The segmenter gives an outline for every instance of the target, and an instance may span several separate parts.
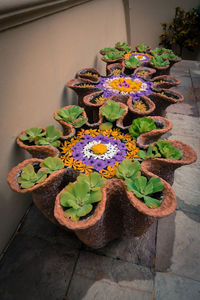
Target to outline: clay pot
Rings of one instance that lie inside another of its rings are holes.
[[[78,97],[78,105],[82,107],[84,107],[83,101],[83,97],[91,93],[96,91],[100,91],[99,89],[95,87],[94,82],[88,79],[88,80],[81,78],[83,79],[73,79],[67,82],[67,87],[71,88],[72,89],[77,93]],[[91,85],[87,87],[82,86],[85,84]]]
[[[143,133],[137,138],[137,145],[142,149],[146,149],[150,146],[148,145],[156,141],[164,134],[172,129],[172,124],[168,119],[158,116],[151,116],[147,118],[149,118],[153,119],[155,123],[155,125],[163,128],[155,129],[149,132]]]
[[[79,173],[71,169],[63,169],[53,173],[48,176],[45,181],[30,188],[26,189],[21,189],[17,181],[21,171],[26,165],[30,164],[39,163],[43,161],[40,159],[34,158],[32,159],[28,159],[19,164],[10,171],[7,178],[7,181],[11,189],[16,192],[23,194],[32,192],[32,197],[35,204],[41,211],[51,222],[56,223],[54,216],[53,209],[54,211],[54,205],[56,196],[65,185],[69,183],[69,181],[74,181]]]
[[[141,77],[147,80],[149,80],[152,76],[153,78],[153,76],[156,72],[157,71],[153,68],[146,67],[142,66],[139,67],[135,69],[137,70],[134,71],[134,75],[137,75],[137,73],[142,71],[147,72],[148,72],[148,75],[147,75],[143,77]]]
[[[122,63],[122,72],[127,75],[132,75],[138,67],[129,67],[125,64],[125,60],[123,60]]]
[[[151,67],[149,68],[154,68],[156,71],[153,76],[169,75],[170,74],[170,70],[171,68],[170,64],[164,67],[159,67],[155,66],[152,64],[150,63],[152,62],[147,62],[147,66]]]
[[[153,113],[153,115],[158,116],[156,115],[162,116],[164,117],[166,113],[166,109],[169,105],[179,103],[181,103],[184,99],[183,95],[180,93],[179,92],[166,89],[160,89],[160,93],[158,88],[157,92],[152,93],[150,96],[151,100],[155,103],[155,109]],[[160,94],[163,91],[169,93],[169,96]],[[171,97],[170,95],[171,94]]]
[[[103,57],[101,57],[101,60],[105,62],[106,62],[107,66],[114,63],[122,63],[123,59],[123,57],[117,59],[111,60],[107,60]]]
[[[172,87],[176,86],[180,84],[180,80],[179,80],[172,76],[168,75],[160,75],[162,76],[157,76],[153,78],[152,83],[159,81],[163,81],[163,82],[155,84],[155,88],[163,88],[168,89]]]
[[[17,136],[17,144],[22,148],[29,152],[32,156],[32,157],[39,158],[45,158],[49,156],[55,157],[59,156],[60,153],[58,149],[52,146],[48,145],[41,145],[43,146],[35,145],[28,145],[21,141],[19,137],[22,135],[25,135],[26,133],[27,132],[23,131]],[[45,128],[43,128],[41,129],[45,130]]]
[[[174,160],[162,158],[155,158],[147,160],[142,162],[142,168],[145,172],[147,174],[152,176],[155,175],[160,177],[167,181],[168,183],[172,185],[174,180],[174,171],[178,168],[182,166],[191,164],[196,161],[197,157],[196,152],[190,146],[179,141],[173,140],[167,140],[173,147],[177,148],[182,152],[183,156],[184,157],[180,160]]]
[[[85,68],[87,69],[82,69],[76,73],[76,78],[85,79],[90,82],[96,83],[96,85],[99,81],[99,78],[97,78],[101,76],[99,72],[94,68]],[[91,73],[95,75],[97,76],[87,75],[87,73]]]
[[[114,70],[119,69],[122,71],[122,63],[113,63],[115,64],[110,64],[106,66],[106,72],[107,76],[113,76],[113,74]]]
[[[148,46],[145,52],[140,52],[138,49],[138,45],[135,47],[137,52],[143,53],[147,53],[152,49],[150,48],[152,47]]]

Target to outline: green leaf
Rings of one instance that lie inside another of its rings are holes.
[[[77,198],[81,200],[82,198],[82,200],[86,198],[89,198],[89,194],[88,194],[90,191],[88,184],[84,182],[79,182],[78,180],[78,182],[74,184],[74,193],[76,197]]]
[[[102,198],[102,193],[100,189],[99,189],[95,191],[91,191],[90,194],[89,200],[86,202],[88,203],[92,204],[91,203],[99,202]]]
[[[104,122],[106,123],[102,123],[99,127],[100,130],[104,130],[103,131],[112,129],[113,126],[112,123],[108,122]]]
[[[75,209],[79,209],[80,207],[80,205],[78,205],[75,197],[72,193],[68,192],[63,192],[62,194],[61,192],[60,198],[60,202],[62,206],[67,207],[71,207]]]
[[[149,47],[142,43],[138,45],[137,44],[137,48],[139,52],[145,52],[147,49]]]
[[[125,65],[131,68],[135,68],[140,66],[142,63],[142,61],[133,56],[134,57],[128,57],[130,58],[125,60]]]
[[[153,120],[153,119],[145,117],[141,118],[138,118],[134,120],[133,120],[132,124],[129,128],[129,132],[131,136],[137,138],[140,134],[151,131],[157,128],[156,127],[156,126]]]
[[[54,172],[64,168],[64,164],[62,160],[60,158],[56,157],[47,157],[47,158],[43,160],[40,164],[40,166],[44,168],[45,173],[50,174]]]
[[[146,205],[150,208],[155,208],[159,207],[162,203],[162,202],[154,198],[148,196],[144,196],[144,200]]]
[[[81,207],[81,208],[77,210],[76,215],[77,213],[77,216],[81,217],[86,215],[90,213],[92,210],[93,206],[90,204],[85,204],[85,205]]]
[[[101,112],[102,116],[104,116],[108,121],[113,122],[117,120],[122,116],[125,111],[125,109],[123,108],[121,108],[120,104],[115,102],[116,101],[108,100],[105,106],[101,107]]]
[[[17,182],[19,183],[21,188],[28,188],[32,187],[37,184],[42,183],[46,178],[47,177],[45,173],[40,171],[41,172],[36,173],[34,169],[33,165],[29,164],[22,168],[22,170],[21,175],[17,178]]]
[[[162,156],[165,158],[175,160],[180,160],[182,158],[182,154],[180,150],[172,146],[168,141],[162,140],[158,140],[157,143],[156,143]]]
[[[163,191],[164,187],[164,185],[160,178],[158,177],[153,177],[149,180],[149,184],[151,183],[153,187],[153,191],[147,194],[149,194]]]
[[[152,65],[159,67],[165,67],[169,66],[170,63],[169,60],[163,60],[163,59],[162,57],[157,55],[158,56],[152,57],[150,61]]]
[[[121,58],[124,54],[124,52],[120,51],[115,52],[117,51],[113,52],[108,52],[104,55],[104,59],[107,60],[115,60]]]
[[[77,215],[77,210],[73,208],[71,208],[69,209],[64,212],[64,216],[68,219],[70,219],[72,221],[78,221],[79,219],[79,217]]]
[[[84,109],[79,107],[79,106],[74,105],[71,107],[67,108],[63,108],[57,112],[58,116],[55,116],[55,119],[58,120],[62,120],[72,125],[76,128],[79,128],[85,124],[88,120],[88,119],[83,117],[81,114],[83,113]]]
[[[133,178],[137,177],[141,169],[141,166],[139,162],[137,161],[133,162],[128,159],[126,159],[121,162],[123,163],[120,163],[116,170],[116,175],[119,179],[120,178],[124,179],[132,177]]]
[[[137,178],[134,180],[134,183],[138,191],[142,194],[146,193],[145,192],[145,190],[147,183],[147,178],[143,176],[141,176]]]
[[[35,184],[32,182],[24,182],[22,183],[21,184],[21,188],[25,189],[33,187]]]
[[[45,135],[46,133],[42,128],[38,128],[35,127],[28,129],[25,131],[26,135],[22,135],[18,138],[22,141],[29,141],[30,143],[33,142],[35,143],[38,139]]]

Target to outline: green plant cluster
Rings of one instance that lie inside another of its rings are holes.
[[[116,176],[119,178],[124,180],[128,190],[134,193],[135,196],[140,199],[143,199],[147,207],[152,208],[156,208],[160,206],[162,202],[159,200],[153,197],[155,193],[163,191],[164,186],[160,178],[156,177],[152,177],[149,181],[145,176],[141,176],[141,166],[139,162],[137,161],[133,162],[129,160],[123,160],[121,164],[117,167]]]
[[[128,57],[130,58],[125,60],[125,65],[131,68],[135,68],[140,66],[142,63],[142,61],[133,56],[134,57]]]
[[[116,103],[116,102],[112,100],[108,100],[106,103],[106,105],[101,108],[101,112],[102,116],[104,116],[108,121],[113,122],[117,120],[122,116],[125,111],[125,109],[121,107],[119,103]]]
[[[150,63],[154,66],[159,67],[165,67],[169,66],[170,63],[169,60],[166,59],[165,61],[161,56],[157,55],[158,56],[152,56],[151,61],[150,59]]]
[[[82,217],[86,216],[92,211],[94,203],[99,202],[102,198],[102,192],[101,190],[105,184],[106,180],[102,178],[100,174],[95,172],[90,175],[86,175],[82,174],[77,177],[77,183],[70,183],[65,187],[65,191],[61,193],[60,198],[60,202],[62,206],[67,208],[64,213],[65,217],[73,221],[78,221]]]
[[[44,181],[47,177],[47,175],[52,174],[52,173],[64,168],[64,164],[62,160],[60,158],[54,157],[48,157],[40,163],[40,167],[38,171],[36,172],[33,166],[34,165],[29,164],[23,168],[22,168],[20,176],[17,178],[17,182],[19,183],[21,188],[24,189],[30,188],[37,184],[44,182]]]
[[[138,52],[142,52],[140,53],[146,52],[146,51],[148,48],[148,46],[143,43],[142,43],[138,45],[137,44],[137,48]]]
[[[104,59],[107,60],[115,60],[123,57],[124,53],[123,51],[116,51],[114,52],[108,52],[104,55]]]
[[[73,106],[66,109],[67,108],[63,108],[57,112],[58,115],[54,117],[57,120],[61,120],[66,122],[72,125],[73,127],[78,128],[82,127],[82,126],[89,120],[82,115],[84,109],[80,107],[79,106],[73,105]]]
[[[127,42],[124,42],[120,43],[122,42],[117,42],[115,45],[116,48],[121,48],[122,49],[127,53],[132,51],[131,47],[129,47]]]
[[[100,52],[104,53],[113,52],[118,52],[118,50],[114,48],[107,47],[105,48],[100,50]]]
[[[35,127],[26,130],[25,133],[25,135],[21,135],[19,138],[22,142],[26,142],[33,143],[36,145],[50,145],[54,147],[58,147],[60,145],[60,141],[59,140],[62,135],[62,133],[59,129],[58,131],[54,125],[50,125],[48,126],[47,126],[45,131],[44,132],[42,128],[33,128]]]
[[[155,145],[151,144],[150,145],[147,150],[147,151],[140,150],[138,153],[139,157],[143,160],[144,160],[155,158],[164,158],[174,160],[180,160],[182,157],[183,156],[180,150],[172,146],[169,141],[163,140],[158,140]]]
[[[182,56],[182,52],[184,48],[185,48],[191,51],[194,51],[196,47],[200,45],[200,38],[199,40],[200,32],[200,5],[198,8],[194,8],[187,12],[183,9],[179,7],[175,7],[175,15],[171,23],[161,23],[163,31],[160,37],[160,45],[164,45],[164,47],[170,48],[178,46],[179,50],[179,55]]]
[[[156,126],[153,120],[153,119],[145,117],[141,117],[143,118],[138,118],[134,120],[129,128],[129,133],[132,137],[137,138],[140,134],[151,131],[157,128],[156,127]]]

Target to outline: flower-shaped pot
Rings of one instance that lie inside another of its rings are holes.
[[[141,66],[137,68],[134,72],[134,74],[147,80],[148,80],[153,77],[156,72],[157,71],[153,68],[150,68],[145,66]]]
[[[141,134],[137,139],[137,145],[142,149],[146,149],[150,146],[148,145],[156,141],[164,134],[172,129],[172,124],[168,119],[158,116],[150,116],[152,117],[147,117],[153,119],[154,122],[157,127],[157,129]]]
[[[35,204],[40,210],[51,222],[56,223],[54,216],[54,205],[56,196],[65,185],[72,181],[76,180],[78,173],[73,170],[69,169],[63,169],[58,171],[51,174],[46,178],[44,182],[37,184],[30,188],[24,189],[20,188],[19,183],[18,185],[17,179],[20,175],[22,169],[29,164],[38,164],[42,162],[42,159],[33,158],[25,160],[21,163],[14,167],[8,174],[7,181],[11,189],[16,192],[23,194],[32,192],[32,197]]]
[[[180,80],[179,80],[172,76],[168,75],[163,75],[155,77],[152,80],[152,82],[156,88],[161,88],[168,89],[172,87],[178,86],[180,84]]]
[[[178,168],[182,166],[191,164],[195,162],[197,158],[196,152],[188,145],[179,141],[173,140],[168,140],[172,146],[180,150],[183,156],[181,160],[175,160],[163,158],[155,158],[147,160],[142,162],[142,168],[145,172],[147,174],[152,176],[154,175],[158,176],[162,178],[170,184],[172,185],[174,181],[174,171]]]
[[[94,82],[94,83],[99,81],[100,73],[94,68],[86,68],[88,69],[83,69],[78,72],[77,71],[76,77],[81,79],[85,79],[90,82]]]
[[[155,105],[155,109],[153,113],[153,115],[158,116],[165,116],[166,112],[166,109],[169,105],[174,104],[181,103],[184,99],[183,95],[180,93],[179,92],[166,89],[160,89],[156,87],[155,90],[157,92],[152,93],[150,97],[152,101],[153,101]]]
[[[154,65],[150,62],[147,63],[147,64],[150,68],[154,68],[156,71],[157,72],[153,75],[155,76],[168,75],[170,74],[170,70],[171,68],[170,64],[164,67],[159,67]]]
[[[107,76],[112,75],[120,75],[122,72],[122,68],[123,68],[121,63],[115,63],[113,64],[107,65],[106,68],[106,72]]]
[[[32,156],[32,157],[39,158],[45,158],[49,156],[50,156],[54,157],[59,156],[60,153],[58,149],[50,145],[42,145],[44,146],[36,145],[28,145],[28,143],[26,144],[22,141],[21,141],[19,137],[26,134],[25,131],[22,131],[17,137],[17,143],[19,146],[20,147],[29,152]],[[45,128],[41,128],[44,130],[45,130]]]

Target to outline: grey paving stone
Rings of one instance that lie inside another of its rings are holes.
[[[172,275],[173,274],[159,273],[157,271],[155,278],[155,300],[199,300],[200,298],[200,282]]]
[[[199,118],[179,114],[167,113],[166,117],[173,123],[173,127],[170,133],[175,135],[178,136],[186,136],[190,137],[199,138],[200,136],[200,122]]]
[[[78,239],[73,232],[69,231],[69,232],[52,223],[33,205],[32,206],[21,228],[20,227],[20,232],[28,236],[41,238],[50,242],[51,243],[55,243],[65,245],[67,249],[81,248],[81,243]]]
[[[194,165],[189,165],[191,166],[185,166],[180,168],[176,170],[175,174],[175,178],[173,186],[172,186],[176,194],[176,195],[178,202],[178,209],[179,209],[200,215],[200,179],[199,181],[200,175],[200,168],[195,167]]]
[[[190,70],[190,74],[192,78],[195,77],[200,77],[200,62],[198,61],[194,61],[196,62],[192,64],[189,69]]]
[[[184,100],[184,102],[170,105],[166,110],[167,113],[172,113],[185,115],[190,116],[198,117],[199,115],[198,104],[194,101],[188,101]]]
[[[87,252],[82,252],[79,258],[70,286],[69,290],[66,296],[66,300],[75,300],[79,299],[84,300],[120,299],[127,299],[135,300],[152,299],[153,282],[151,273],[149,269],[129,263],[102,256],[100,256]]]
[[[129,239],[125,240],[120,239],[111,242],[105,247],[95,251],[95,252],[111,257],[138,264],[148,267],[153,267],[155,258],[156,250],[156,236],[157,222],[154,222],[148,231],[140,237],[133,237]]]
[[[200,271],[199,273],[200,265],[200,237],[199,233],[200,227],[200,216],[195,214],[185,213],[181,211],[176,211],[176,213],[170,217],[161,219],[158,221],[157,244],[156,267],[156,271],[169,271],[175,274],[186,277],[191,279],[200,281]]]
[[[78,250],[66,250],[66,246],[51,244],[41,239],[25,236],[22,234],[18,234],[12,243],[1,263],[0,270],[0,300],[7,300],[63,300],[72,274],[75,262],[77,260]]]
[[[177,75],[175,72],[174,76],[178,79],[180,80],[180,84],[179,87],[190,88],[192,88],[192,81],[190,75],[188,74],[181,75],[177,73]]]

